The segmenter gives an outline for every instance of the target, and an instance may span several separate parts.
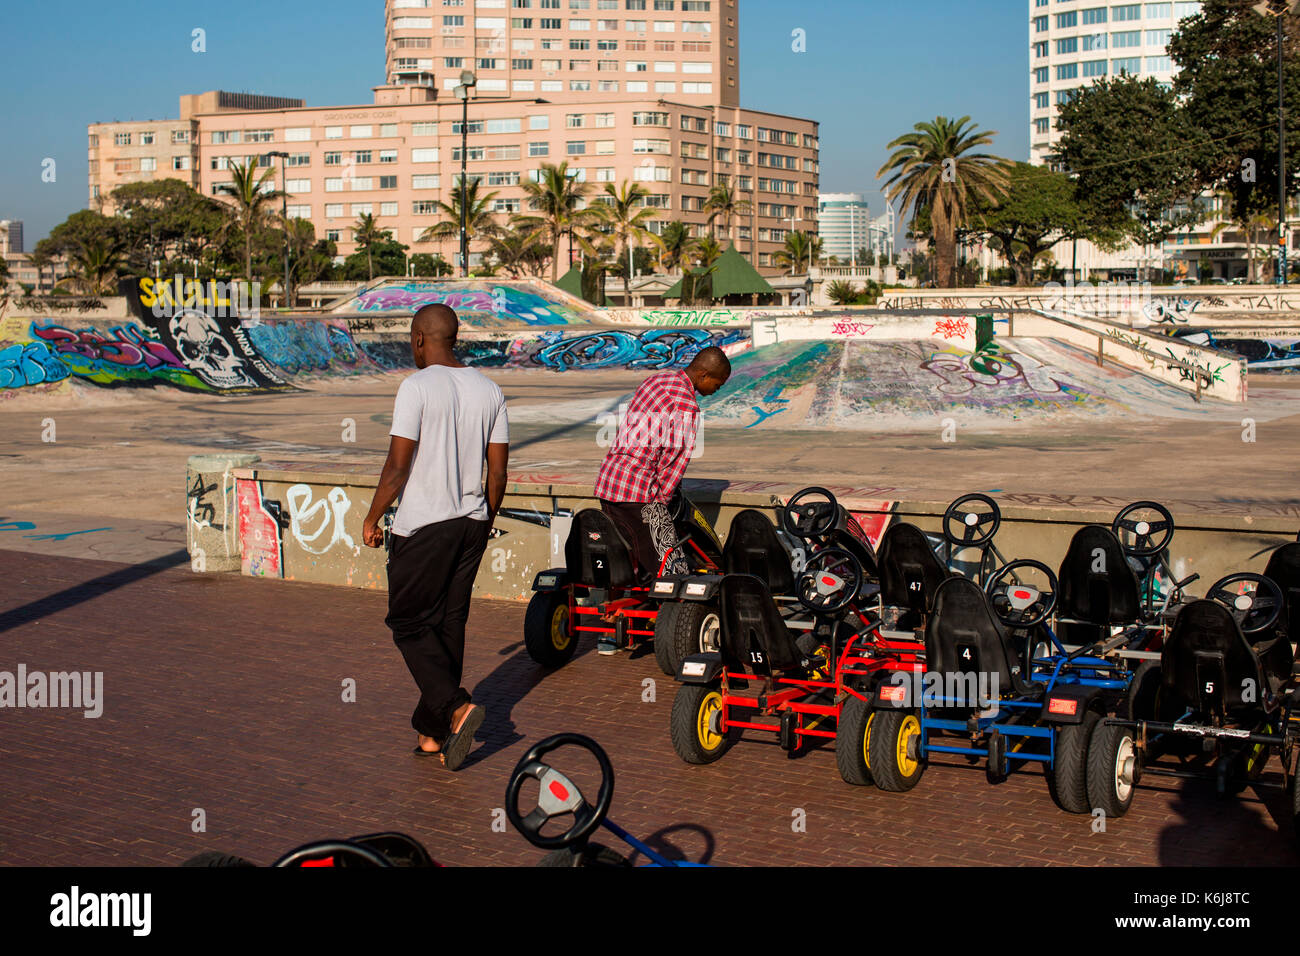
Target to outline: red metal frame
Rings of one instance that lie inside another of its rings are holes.
[[[868,676],[880,672],[921,672],[924,644],[919,640],[906,641],[888,640],[873,626],[869,633],[856,635],[847,642],[835,663],[834,680],[778,677],[723,671],[721,685],[720,732],[731,728],[780,732],[780,725],[730,718],[731,709],[757,711],[758,716],[779,718],[784,712],[796,714],[794,730],[795,738],[810,737],[835,739],[844,702],[851,695],[863,700],[868,699],[849,684],[848,678]],[[805,717],[834,717],[837,730],[820,730],[813,724],[805,725]],[[729,687],[730,680],[742,680],[749,684],[759,682],[761,686],[752,692],[740,692]],[[813,703],[809,698],[828,690],[835,691],[834,702],[830,704]],[[870,623],[860,612],[856,612],[864,624]]]

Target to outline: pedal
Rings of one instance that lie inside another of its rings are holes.
[[[798,739],[795,730],[796,714],[788,711],[780,715],[779,746],[788,753],[796,748]]]
[[[615,620],[615,631],[614,638],[616,646],[622,650],[631,650],[631,640],[628,632],[629,628],[629,619],[624,616],[620,615]]]

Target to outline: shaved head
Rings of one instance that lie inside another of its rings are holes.
[[[727,381],[731,373],[731,363],[723,350],[715,346],[711,346],[700,351],[685,370],[685,374],[689,377],[698,392],[704,395],[712,395]]]
[[[695,369],[709,374],[724,381],[731,375],[731,364],[728,358],[721,348],[712,345],[700,351],[691,362],[688,371]]]
[[[454,310],[443,304],[430,304],[422,307],[413,316],[411,329],[412,333],[418,332],[434,343],[450,345],[456,341],[458,333],[458,319]]]

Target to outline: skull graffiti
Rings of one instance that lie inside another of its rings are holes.
[[[256,381],[247,373],[245,363],[224,336],[218,323],[210,315],[191,309],[178,311],[171,319],[169,327],[180,355],[188,367],[208,384],[221,389],[256,386]]]

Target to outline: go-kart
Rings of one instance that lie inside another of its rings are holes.
[[[835,740],[837,763],[846,781],[861,784],[870,780],[863,743],[871,722],[869,700],[875,686],[894,670],[919,670],[923,646],[914,640],[893,641],[883,638],[875,628],[875,616],[859,607],[866,574],[855,556],[845,549],[829,548],[814,553],[797,576],[795,591],[800,604],[814,616],[810,629],[784,615],[762,580],[748,574],[727,575],[720,583],[721,646],[719,651],[690,655],[682,662],[677,679],[682,683],[673,703],[669,732],[676,752],[686,763],[703,764],[719,760],[747,730],[776,733],[780,747],[793,754],[809,741]]]
[[[897,638],[908,637],[919,640],[939,584],[955,574],[954,556],[968,549],[977,550],[979,557],[974,566],[978,580],[983,581],[989,555],[993,550],[993,540],[1001,524],[1001,511],[994,500],[983,494],[968,494],[955,499],[947,508],[942,520],[942,537],[938,545],[917,526],[904,522],[891,525],[882,538],[879,556],[882,614],[887,633]],[[943,547],[943,560],[939,556],[939,544]]]
[[[538,663],[548,667],[561,666],[574,656],[580,636],[587,633],[608,637],[618,650],[630,650],[653,636],[660,605],[652,597],[653,580],[663,573],[674,553],[665,554],[658,568],[637,569],[629,546],[608,516],[598,509],[586,509],[574,515],[565,546],[566,568],[549,569],[536,574],[524,624],[524,639],[527,652]],[[679,491],[671,505],[679,543],[676,548],[694,571],[701,573],[718,572],[723,562],[721,542],[703,513]]]
[[[656,659],[665,674],[676,675],[683,660],[690,655],[720,650],[719,586],[725,575],[746,574],[763,581],[770,595],[785,608],[795,604],[795,580],[808,561],[809,554],[828,548],[840,548],[854,555],[865,574],[862,581],[874,583],[877,572],[875,554],[869,539],[854,519],[825,488],[815,487],[796,492],[780,510],[780,533],[763,511],[744,509],[733,518],[723,549],[720,573],[662,576],[655,581],[651,595],[662,602],[655,626]]]
[[[551,851],[540,865],[547,867],[631,867],[632,861],[620,853],[590,841],[601,826],[647,858],[654,867],[684,867],[704,865],[686,861],[668,859],[606,818],[612,802],[615,779],[613,767],[605,751],[588,737],[571,732],[550,736],[532,747],[521,759],[512,772],[506,791],[505,810],[512,824],[532,845]],[[594,757],[599,767],[601,779],[594,806],[587,801],[572,779],[542,760],[548,754],[565,746],[581,748]],[[519,803],[523,787],[531,779],[539,783],[535,807],[525,815],[519,811]],[[548,836],[543,832],[548,824],[565,817],[571,819],[566,830]]]
[[[1052,796],[1068,812],[1087,812],[1090,806],[1085,773],[1089,742],[1099,721],[1114,712],[1126,695],[1131,676],[1122,663],[1107,655],[1108,648],[1088,645],[1068,651],[1047,625],[1056,603],[1057,580],[1050,568],[1038,562],[1016,560],[990,576],[984,589],[964,577],[950,577],[938,585],[925,630],[925,673],[923,679],[895,679],[877,688],[868,744],[871,776],[880,788],[901,793],[917,786],[932,754],[955,754],[976,762],[983,757],[990,782],[1003,780],[1019,762],[1043,764]],[[1045,589],[1021,582],[1030,570],[1047,578]],[[1031,658],[1022,648],[1037,647]]]
[[[1211,586],[1205,598],[1189,602],[1173,622],[1160,653],[1158,715],[1153,719],[1120,716],[1103,722],[1094,735],[1089,761],[1089,789],[1094,805],[1116,816],[1128,811],[1141,775],[1210,776],[1221,794],[1237,793],[1246,786],[1291,788],[1296,839],[1300,843],[1300,787],[1296,787],[1296,746],[1300,739],[1300,691],[1294,675],[1295,656],[1287,636],[1276,628],[1286,606],[1284,590],[1268,576],[1242,573],[1227,576]],[[1282,774],[1280,783],[1261,777],[1272,753],[1279,755]]]
[[[279,857],[271,866],[292,868],[305,867],[363,868],[374,867],[439,867],[422,844],[410,836],[396,832],[385,832],[353,837],[342,840],[323,840],[307,843]],[[257,865],[242,857],[210,851],[196,855],[183,862],[180,866],[201,868],[252,867]]]

